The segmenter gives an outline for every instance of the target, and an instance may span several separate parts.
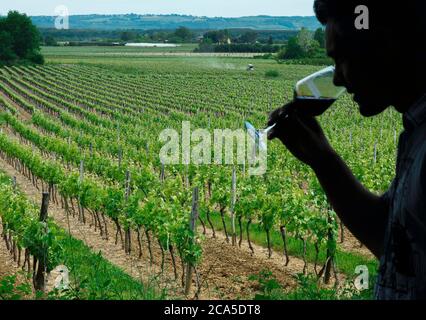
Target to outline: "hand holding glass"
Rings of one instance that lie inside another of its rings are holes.
[[[294,92],[294,100],[300,103],[301,107],[303,104],[303,110],[313,116],[318,116],[325,112],[340,96],[346,92],[346,88],[335,86],[333,82],[335,69],[335,66],[329,66],[297,82]],[[277,125],[276,123],[263,130],[263,133],[268,134],[269,131]],[[284,113],[282,117],[287,118],[289,113]]]

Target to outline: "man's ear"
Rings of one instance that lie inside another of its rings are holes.
[[[377,28],[366,31],[370,33],[368,35],[368,39],[369,46],[376,49],[374,51],[381,56],[382,61],[390,60],[394,61],[401,56],[401,50],[403,46],[398,45],[396,40],[401,38],[396,36],[396,32],[391,28],[387,28],[383,27]],[[362,30],[358,32],[363,32]]]

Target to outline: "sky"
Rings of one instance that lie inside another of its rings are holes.
[[[123,14],[127,13],[146,14],[171,14],[171,13],[213,17],[217,16],[226,17],[235,17],[261,15],[282,16],[313,16],[313,10],[312,8],[314,0],[18,0],[14,1],[6,0],[0,0],[0,15],[5,15],[10,10],[17,10],[28,15],[45,15],[54,16],[56,7],[64,5],[68,8],[70,15],[81,14]]]

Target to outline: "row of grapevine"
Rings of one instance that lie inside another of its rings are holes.
[[[189,74],[182,76],[173,73],[149,74],[138,77],[110,72],[97,67],[52,65],[44,67],[24,67],[6,70],[8,74],[0,77],[0,92],[32,115],[29,123],[21,121],[13,105],[3,98],[0,103],[9,112],[1,115],[11,135],[21,139],[19,144],[5,134],[0,136],[1,150],[21,165],[21,169],[37,184],[37,178],[46,183],[53,192],[59,191],[59,199],[69,212],[84,219],[85,210],[89,213],[102,234],[106,236],[105,217],[114,221],[117,230],[116,237],[124,232],[125,250],[130,250],[126,233],[132,230],[138,240],[141,232],[154,235],[163,250],[174,256],[174,248],[184,263],[195,263],[201,259],[201,247],[188,240],[191,236],[188,227],[193,188],[200,187],[200,221],[204,229],[208,225],[214,236],[217,227],[212,218],[218,217],[227,239],[241,246],[244,235],[251,249],[250,225],[255,224],[264,230],[270,257],[272,251],[271,234],[277,230],[282,237],[283,254],[288,265],[287,239],[291,237],[300,241],[306,269],[306,243],[314,243],[317,255],[316,266],[320,250],[324,248],[331,259],[336,248],[337,220],[310,169],[295,160],[277,144],[268,146],[268,171],[263,177],[252,177],[247,175],[245,166],[193,165],[163,166],[157,157],[162,144],[158,140],[159,133],[166,128],[179,128],[183,120],[191,120],[192,127],[225,128],[239,128],[247,117],[256,124],[265,123],[267,111],[280,100],[280,95],[271,96],[281,85],[286,88],[284,96],[291,97],[292,81],[270,82],[250,78],[228,77],[220,78],[215,74]],[[394,158],[394,144],[389,144],[388,132],[397,132],[395,116],[389,112],[382,123],[372,120],[352,124],[342,108],[350,108],[349,98],[345,97],[340,103],[339,109],[331,110],[320,119],[327,135],[361,180],[369,187],[378,192],[386,190],[388,182],[375,177],[391,178]],[[355,152],[367,156],[349,158]]]

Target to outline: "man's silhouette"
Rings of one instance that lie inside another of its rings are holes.
[[[269,124],[279,123],[270,133],[268,139],[279,138],[296,157],[312,167],[336,212],[350,231],[380,259],[380,265],[375,294],[377,299],[426,299],[426,49],[426,0],[409,0],[395,4],[371,0],[360,1],[348,0],[316,0],[314,6],[315,12],[320,22],[326,26],[327,51],[336,63],[335,84],[344,86],[352,93],[362,115],[375,116],[391,106],[402,114],[404,130],[400,137],[395,178],[388,192],[379,197],[364,188],[329,144],[315,118],[302,113],[303,108],[296,109],[286,118],[280,117],[288,105],[271,113]],[[360,4],[369,8],[369,30],[359,30],[356,26],[356,9]]]

